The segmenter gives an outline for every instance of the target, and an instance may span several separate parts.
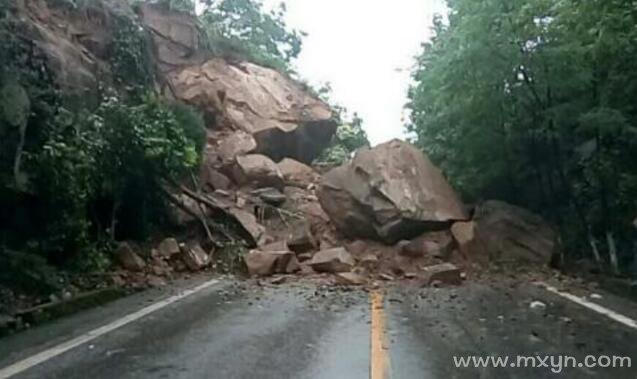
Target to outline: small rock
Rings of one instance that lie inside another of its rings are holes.
[[[450,263],[444,263],[438,265],[426,267],[424,268],[423,279],[423,285],[431,285],[435,281],[439,281],[444,284],[457,285],[461,284],[462,280],[460,275],[461,273],[460,269],[454,265]]]
[[[166,285],[167,284],[165,280],[159,277],[152,275],[148,277],[147,282],[149,286],[154,287],[161,287]]]
[[[284,283],[287,281],[287,277],[283,276],[279,276],[271,280],[270,283],[274,285],[279,285]]]
[[[338,273],[335,275],[337,283],[345,285],[362,285],[366,283],[366,278],[358,274],[351,272],[345,272],[341,273]]]
[[[406,272],[404,275],[404,277],[408,279],[412,279],[417,277],[417,274],[413,272]]]
[[[590,298],[593,299],[598,300],[603,298],[602,295],[595,293],[594,293],[590,295]]]
[[[384,273],[380,273],[378,277],[383,280],[388,281],[393,281],[394,279],[395,278],[391,275]]]

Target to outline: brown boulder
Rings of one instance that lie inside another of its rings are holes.
[[[211,155],[215,155],[218,157],[218,161],[224,165],[227,165],[235,161],[237,157],[253,153],[256,149],[257,145],[252,135],[242,131],[234,131],[229,135],[218,136],[217,147],[214,151],[208,153]]]
[[[444,284],[453,285],[458,285],[462,283],[461,269],[450,263],[444,263],[438,265],[426,267],[423,269],[422,280],[422,285],[429,285],[435,282],[439,282]]]
[[[241,185],[255,188],[272,187],[282,190],[284,186],[282,175],[273,161],[264,155],[253,154],[236,158],[236,163],[233,169],[233,175],[236,182]]]
[[[266,228],[258,222],[254,214],[239,208],[233,207],[227,210],[228,214],[230,214],[242,228],[246,238],[247,236],[248,241],[251,246],[257,246],[264,236],[265,236]]]
[[[525,209],[499,201],[486,201],[476,208],[474,219],[476,226],[477,235],[483,245],[491,260],[505,262],[516,262],[549,264],[559,248],[558,236],[554,229],[539,216]]]
[[[332,273],[343,272],[349,272],[355,264],[353,257],[349,254],[345,248],[342,247],[332,248],[333,249],[321,250],[315,254],[309,264],[316,272],[328,272]]]
[[[365,277],[361,275],[351,272],[344,272],[335,274],[336,282],[343,285],[354,285],[352,286],[364,285],[367,281]]]
[[[197,64],[173,71],[167,75],[175,96],[179,99],[197,107],[205,113],[208,119],[214,119],[217,126],[228,129],[241,130],[253,136],[257,145],[256,152],[266,155],[277,161],[285,157],[290,157],[303,162],[311,162],[329,143],[336,129],[336,125],[330,107],[293,80],[274,70],[246,62],[237,62],[231,63],[216,57],[201,64]]]
[[[244,256],[244,260],[251,276],[267,276],[275,274],[287,274],[297,272],[300,268],[299,263],[294,253],[287,249],[286,243],[283,240],[251,251]]]
[[[448,231],[439,231],[435,232],[428,232],[410,241],[401,241],[398,245],[398,253],[402,255],[415,258],[429,255],[441,259],[447,259],[452,253],[454,246],[454,241],[451,235]]]
[[[176,239],[172,238],[166,238],[159,244],[158,249],[160,256],[168,258],[180,253],[180,248],[178,243]]]
[[[127,270],[136,272],[143,271],[146,266],[145,262],[140,256],[136,254],[128,243],[124,242],[120,243],[115,253],[115,255],[119,263],[123,268]]]
[[[416,237],[425,231],[449,225],[454,221],[467,219],[464,207],[457,195],[440,172],[423,153],[410,144],[398,140],[394,140],[370,149],[359,150],[351,162],[330,171],[324,177],[318,193],[322,207],[339,230],[350,237],[356,237],[377,239],[392,244],[404,239]]]
[[[211,263],[211,259],[209,255],[205,252],[199,244],[190,244],[183,249],[182,254],[182,260],[191,271],[200,271]]]
[[[451,226],[451,232],[456,242],[461,254],[467,259],[481,261],[487,260],[488,256],[486,253],[485,248],[481,240],[477,234],[477,225],[475,221],[469,221],[465,222],[458,222]]]
[[[288,186],[296,187],[305,189],[313,183],[317,183],[320,179],[320,175],[310,167],[293,159],[285,158],[277,164],[278,168],[282,175],[285,183]]]

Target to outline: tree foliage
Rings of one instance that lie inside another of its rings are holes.
[[[633,64],[637,54],[637,4],[619,0],[569,0],[556,2],[547,0],[450,0],[448,21],[438,16],[434,21],[435,37],[423,46],[410,95],[411,124],[407,125],[415,140],[447,174],[469,201],[497,197],[529,207],[545,215],[559,226],[566,246],[572,257],[590,253],[591,246],[606,245],[605,251],[612,253],[614,241],[618,241],[620,261],[626,264],[634,258],[634,231],[630,224],[637,214],[637,102],[637,67]]]
[[[230,54],[240,58],[247,59],[258,64],[284,71],[289,71],[291,62],[300,54],[304,33],[288,27],[284,20],[286,12],[285,4],[281,3],[278,9],[267,12],[259,0],[206,0],[202,2],[207,6],[199,18],[209,39],[210,48],[216,53],[224,55]]]
[[[103,267],[102,252],[114,238],[142,238],[165,218],[165,200],[160,196],[159,187],[162,180],[178,180],[198,165],[205,140],[205,130],[201,116],[185,105],[161,101],[153,91],[151,66],[148,60],[144,31],[131,19],[116,20],[116,32],[109,46],[112,75],[104,78],[97,95],[102,100],[95,106],[85,103],[73,108],[55,83],[51,69],[40,48],[21,33],[20,20],[12,15],[10,5],[5,5],[0,12],[0,116],[0,206],[5,214],[0,220],[0,254],[4,254],[4,247],[17,251],[39,254],[54,263],[65,263],[80,256]]]
[[[350,116],[349,111],[343,106],[336,103],[331,99],[332,89],[330,84],[328,82],[316,91],[317,96],[330,105],[333,112],[333,117],[339,124],[330,144],[316,160],[319,163],[336,164],[341,164],[350,159],[353,153],[357,150],[364,147],[369,147],[370,143],[363,127],[363,119],[358,116],[355,112]]]

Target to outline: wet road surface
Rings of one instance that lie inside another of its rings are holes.
[[[327,378],[550,378],[637,378],[637,368],[565,368],[555,375],[556,366],[533,368],[455,367],[454,357],[477,356],[503,356],[515,360],[517,356],[573,356],[581,363],[587,355],[626,356],[637,362],[637,330],[560,297],[532,284],[510,286],[469,283],[457,288],[425,289],[393,287],[372,294],[359,290],[340,290],[293,284],[260,287],[221,278],[217,283],[71,349],[18,373],[15,378]],[[0,339],[0,370],[86,333],[180,292],[174,288],[146,292],[4,339]],[[605,294],[601,301],[628,317],[637,318],[637,306]],[[532,301],[540,301],[544,306],[529,308]]]

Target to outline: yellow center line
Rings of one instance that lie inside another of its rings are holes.
[[[388,346],[385,339],[385,317],[383,305],[383,294],[379,291],[374,291],[370,293],[371,301],[371,352],[370,375],[370,379],[383,379],[389,377],[388,372],[389,374]]]

